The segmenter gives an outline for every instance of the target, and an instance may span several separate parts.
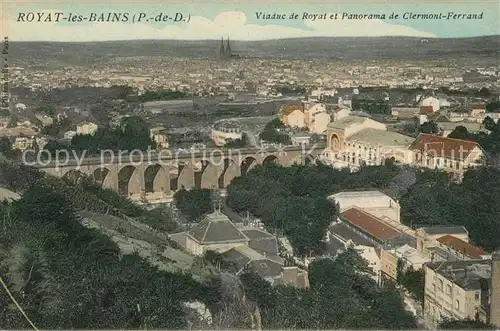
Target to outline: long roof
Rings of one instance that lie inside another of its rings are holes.
[[[372,145],[392,146],[403,147],[408,147],[414,142],[415,138],[398,133],[394,132],[376,129],[370,128],[365,128],[355,133],[347,138],[351,141],[359,141],[371,144]]]
[[[355,124],[361,124],[368,120],[368,118],[359,116],[348,116],[346,117],[330,123],[328,125],[329,128],[344,129],[349,126]]]
[[[437,241],[442,244],[446,246],[451,248],[456,251],[472,258],[479,259],[489,254],[481,248],[475,246],[471,244],[456,237],[449,235],[445,235],[445,236],[438,238]]]
[[[384,242],[388,240],[397,237],[403,234],[386,224],[375,216],[355,207],[353,207],[343,212],[341,215],[342,218],[357,228],[377,241]]]

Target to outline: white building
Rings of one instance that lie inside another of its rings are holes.
[[[358,207],[371,214],[382,219],[386,217],[399,223],[400,221],[400,206],[398,202],[387,195],[379,191],[351,191],[349,192],[340,192],[328,197],[328,199],[335,203],[338,209],[339,213],[341,213],[353,207]]]
[[[430,96],[431,97],[427,97],[422,100],[420,105],[423,106],[430,106],[433,108],[434,112],[439,111],[440,107],[440,102],[437,98]]]
[[[327,147],[321,156],[322,161],[335,167],[347,167],[354,171],[363,165],[379,165],[390,159],[397,163],[406,164],[410,163],[412,159],[412,153],[408,148],[415,139],[395,132],[388,131],[386,125],[365,117],[354,116],[350,116],[343,119],[329,123],[327,130]]]

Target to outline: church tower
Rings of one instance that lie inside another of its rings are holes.
[[[496,326],[497,328],[500,327],[500,250],[496,250],[492,255],[491,281],[492,287],[491,285],[490,304],[490,324]]]
[[[217,56],[217,60],[221,61],[225,60],[225,56],[226,52],[224,46],[223,38],[222,36],[219,50]]]
[[[225,54],[225,58],[228,60],[231,59],[232,55],[231,47],[230,46],[229,37],[227,37],[226,44]]]

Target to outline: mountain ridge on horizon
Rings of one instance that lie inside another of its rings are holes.
[[[241,40],[228,38],[231,42],[246,43],[252,43],[272,41],[294,41],[298,40],[341,39],[407,39],[420,40],[424,39],[431,40],[461,40],[484,39],[500,39],[500,34],[496,34],[494,35],[490,35],[467,37],[429,37],[407,36],[329,36],[323,37],[319,36],[307,37],[299,37],[279,38],[255,40]],[[74,44],[83,43],[99,43],[122,42],[156,42],[160,41],[185,42],[209,42],[220,41],[220,39],[141,39],[132,39],[130,40],[124,39],[94,41],[53,41],[49,40],[41,41],[17,41],[13,39],[9,39],[9,42],[16,43],[76,43]],[[222,37],[226,40],[225,36]]]
[[[500,57],[500,35],[489,36],[458,38],[380,37],[315,37],[252,41],[244,41],[230,40],[232,51],[244,58],[272,58],[282,59],[371,60],[442,60],[451,59],[473,63],[478,59],[486,59],[491,62]],[[9,41],[9,57],[23,61],[35,60],[73,64],[98,62],[109,58],[128,57],[149,57],[214,59],[220,45],[220,40],[145,40],[82,42],[57,42],[47,41],[21,42]]]

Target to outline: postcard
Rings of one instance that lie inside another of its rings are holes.
[[[243,330],[302,329],[486,329],[500,326],[500,235],[500,5],[499,1],[391,0],[241,1],[97,0],[0,0],[1,78],[0,145],[0,329],[239,329]]]

